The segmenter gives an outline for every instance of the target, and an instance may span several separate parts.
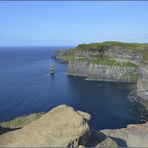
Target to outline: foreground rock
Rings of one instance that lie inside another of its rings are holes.
[[[86,113],[74,111],[73,108],[64,105],[58,106],[60,107],[55,108],[46,114],[38,120],[30,124],[19,130],[18,130],[4,134],[0,136],[0,146],[4,146],[9,147],[9,146],[18,147],[35,147],[50,147],[60,147],[73,146],[75,147],[79,145],[79,139],[84,136],[86,135],[89,130],[89,126],[88,126],[87,122],[90,118],[90,115]]]
[[[117,141],[119,145],[123,147],[148,147],[148,122],[147,122],[143,124],[130,125],[126,126],[128,127],[126,128],[111,130],[102,130],[103,133]]]
[[[90,114],[79,111],[75,111],[72,107],[69,107],[65,105],[60,105],[44,115],[39,119],[23,127],[23,128],[0,135],[0,147],[78,147],[79,145],[86,146],[90,145],[92,146],[96,146],[108,138],[103,134],[99,132],[89,132],[91,131],[89,127],[88,122],[90,119]],[[112,147],[117,147],[117,145],[114,141],[109,138],[109,146],[110,145],[115,145]],[[108,141],[105,141],[107,145]]]
[[[41,114],[40,119],[36,118],[36,120],[32,120],[32,122],[28,121],[28,117],[30,120],[30,116],[26,117],[28,123],[20,129],[12,129],[9,122],[6,124],[2,123],[7,127],[0,127],[0,147],[112,147],[114,148],[119,146],[124,147],[148,147],[148,122],[143,124],[129,125],[125,128],[119,129],[97,131],[89,128],[88,122],[90,119],[90,114],[79,111],[74,110],[73,108],[65,105],[61,105],[44,114]],[[24,116],[23,118],[17,118],[18,124],[19,125],[15,124],[15,127],[19,127],[22,123],[22,119],[24,120]],[[15,121],[13,120],[13,126]]]

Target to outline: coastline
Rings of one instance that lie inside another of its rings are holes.
[[[85,77],[85,80],[92,81],[101,81],[114,82],[118,82],[122,83],[123,82],[136,83],[134,98],[143,104],[146,109],[148,110],[148,92],[147,94],[148,86],[148,65],[147,67],[148,61],[148,52],[146,49],[147,45],[141,44],[135,44],[116,42],[103,42],[101,43],[85,44],[81,44],[71,50],[71,49],[61,53],[59,52],[57,56],[56,54],[57,59],[59,59],[64,60],[68,62],[68,70],[67,75]]]
[[[147,141],[148,133],[147,135],[148,129],[148,122],[146,122],[139,124],[129,124],[126,128],[114,129],[106,129],[98,131],[94,130],[96,129],[91,129],[87,121],[91,120],[91,115],[87,113],[81,111],[77,111],[74,109],[66,105],[61,105],[59,106],[54,108],[49,111],[50,112],[40,114],[38,117],[32,120],[27,121],[27,123],[20,126],[20,124],[16,125],[15,126],[15,127],[10,126],[10,124],[6,126],[0,126],[1,131],[0,136],[0,145],[3,146],[34,146],[38,145],[43,146],[47,146],[46,143],[49,146],[58,146],[58,142],[59,143],[61,144],[59,146],[63,145],[64,146],[69,145],[69,142],[63,143],[63,139],[62,142],[55,133],[56,130],[59,134],[59,135],[63,137],[68,135],[68,138],[75,138],[73,133],[71,136],[71,131],[72,133],[74,132],[77,137],[75,142],[71,143],[71,145],[76,144],[77,146],[81,145],[85,147],[87,146],[96,147],[102,147],[106,146],[113,147],[128,147],[143,146],[147,146],[148,142]],[[48,143],[43,140],[43,143],[37,142],[36,140],[40,137],[40,133],[44,132],[43,133],[42,137],[43,139],[47,139]],[[14,119],[12,122],[19,119],[22,123],[29,117],[27,116],[23,117],[19,117],[18,119]],[[34,140],[30,142],[28,142],[31,140],[28,139],[31,135],[31,136]],[[78,131],[75,127],[77,124],[77,128],[82,129]],[[65,124],[69,126],[65,130]],[[74,121],[69,121],[72,117]],[[84,131],[80,134],[80,137],[79,134],[80,131]],[[53,143],[53,138],[56,139]],[[26,143],[24,143],[24,141],[29,141]],[[62,130],[57,130],[62,128],[63,126]],[[66,131],[70,129],[70,132]],[[65,114],[68,116],[63,116]],[[55,124],[55,121],[59,121],[57,122]],[[50,131],[50,134],[47,132]],[[80,116],[79,118],[76,116]],[[51,135],[51,139],[49,138]],[[40,130],[40,132],[37,131]],[[45,134],[46,138],[44,136]],[[31,116],[33,115],[28,115]],[[47,124],[50,123],[49,125]],[[24,138],[25,135],[25,140]],[[11,140],[14,139],[16,140]],[[35,140],[36,142],[33,141]]]

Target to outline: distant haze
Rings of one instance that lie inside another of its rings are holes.
[[[85,1],[57,1],[53,2],[47,1],[42,2],[40,1],[19,1],[21,2],[15,1],[0,1],[0,46],[75,46],[78,44],[83,43],[100,42],[104,41],[113,40],[125,42],[139,42],[148,43],[148,1],[118,1],[110,1],[103,2],[95,1],[91,2]]]

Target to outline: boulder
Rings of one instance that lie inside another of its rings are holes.
[[[60,105],[47,113],[39,119],[27,125],[21,129],[20,129],[13,131],[0,135],[0,147],[77,147],[82,144],[83,145],[85,145],[85,139],[86,139],[89,132],[89,127],[88,122],[90,119],[90,115],[86,113],[74,110],[73,108],[65,105]]]
[[[0,130],[3,129],[1,134],[0,137],[0,147],[117,147],[117,146],[116,142],[101,132],[99,132],[95,130],[89,128],[88,121],[90,120],[91,116],[87,113],[80,111],[75,110],[71,107],[65,105],[61,105],[57,107],[46,113],[41,115],[40,118],[36,118],[26,123],[21,129],[17,129],[17,131],[14,127],[13,129],[7,127],[1,127]],[[19,120],[19,125],[22,125],[24,119],[28,119],[31,116],[21,117],[14,119],[12,123],[7,122],[7,124],[1,124],[4,125],[11,125],[15,123],[14,121]]]

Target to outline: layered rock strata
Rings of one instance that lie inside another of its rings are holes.
[[[83,76],[87,77],[88,79],[95,80],[115,81],[120,82],[132,82],[137,81],[138,76],[138,72],[137,67],[125,67],[115,66],[103,65],[93,64],[88,62],[70,61],[68,65],[68,75]]]
[[[137,87],[137,94],[141,99],[142,97],[142,100],[147,109],[148,109],[148,61],[143,61],[140,65],[139,69],[140,73],[138,78]]]

